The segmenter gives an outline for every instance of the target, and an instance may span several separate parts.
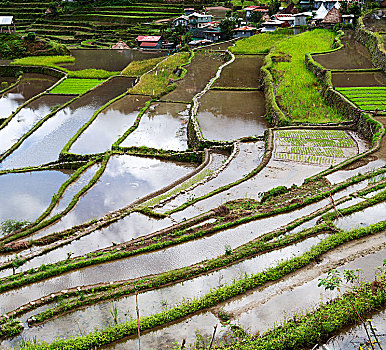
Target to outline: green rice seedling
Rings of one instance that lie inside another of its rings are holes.
[[[53,88],[50,92],[50,93],[61,94],[82,94],[87,91],[102,83],[103,81],[104,80],[94,79],[82,79],[68,78],[58,85]]]

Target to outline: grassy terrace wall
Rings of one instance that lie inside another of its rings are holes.
[[[366,46],[371,54],[372,62],[375,66],[380,67],[386,73],[386,53],[383,49],[383,40],[379,33],[375,33],[366,29],[363,23],[363,18],[369,13],[366,13],[363,17],[359,18],[358,25],[356,31],[356,39]]]
[[[55,77],[60,79],[64,77],[66,74],[62,71],[53,68],[40,66],[27,66],[14,65],[10,66],[0,66],[0,76],[3,76],[16,77],[20,75],[20,72],[25,73],[34,73],[43,74]]]

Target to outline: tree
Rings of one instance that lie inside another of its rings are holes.
[[[269,9],[269,14],[270,16],[277,13],[280,7],[281,3],[281,1],[279,0],[271,0],[271,1],[268,7]]]
[[[222,32],[225,39],[231,39],[233,36],[233,29],[235,29],[239,24],[240,20],[237,13],[232,14],[232,15],[228,17],[228,16],[223,19],[220,24],[220,28]]]
[[[250,22],[258,24],[259,23],[260,23],[262,17],[262,13],[257,11],[253,11],[250,15],[248,19]]]

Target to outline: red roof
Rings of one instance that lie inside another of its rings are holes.
[[[140,47],[156,47],[158,44],[158,42],[142,42],[140,45]]]
[[[136,41],[145,42],[158,42],[161,38],[161,36],[138,36],[136,39]]]
[[[240,27],[232,30],[236,31],[247,31],[256,30],[256,28],[254,27],[248,26],[242,26],[244,27]]]

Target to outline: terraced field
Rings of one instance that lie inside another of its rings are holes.
[[[354,311],[345,304],[344,288],[330,292],[318,287],[319,279],[326,278],[330,269],[363,269],[362,280],[373,280],[375,272],[386,256],[385,230],[386,164],[384,129],[386,122],[384,115],[358,113],[352,121],[335,107],[332,121],[345,121],[331,124],[279,126],[274,114],[281,109],[268,86],[274,86],[268,62],[252,54],[265,52],[267,44],[288,40],[287,35],[263,40],[264,51],[255,42],[251,56],[238,56],[231,53],[205,51],[175,54],[157,62],[139,79],[118,75],[103,81],[91,81],[65,78],[52,89],[58,78],[30,94],[18,103],[19,109],[15,114],[10,106],[0,127],[2,151],[0,158],[0,219],[3,223],[0,239],[0,347],[30,349],[137,349],[139,340],[143,349],[169,349],[184,344],[199,349],[228,345],[232,349],[267,349],[273,341],[279,349],[292,343],[295,348],[314,348],[321,346],[345,325],[352,323]],[[351,300],[361,313],[375,308],[369,285]],[[307,80],[312,82],[312,95],[317,96],[318,110],[327,110],[315,77],[306,72]],[[257,79],[249,78],[244,83],[237,75],[252,65]],[[378,306],[384,304],[383,279],[376,286]],[[5,92],[0,98],[0,103],[11,106],[14,96]],[[314,31],[318,38],[331,38],[331,32]],[[341,89],[341,93],[356,102],[350,89]],[[184,68],[179,78],[173,72],[177,65]],[[263,77],[266,91],[261,92],[258,77]],[[298,57],[297,70],[307,69]],[[312,32],[302,34],[311,42]],[[331,300],[315,311],[315,305]],[[23,221],[18,228],[11,219]],[[240,329],[248,330],[253,336],[245,335]],[[16,87],[28,77],[26,72]],[[322,45],[333,49],[328,40]],[[291,42],[301,42],[302,36]]]
[[[337,92],[338,91],[345,95],[348,99],[358,106],[361,110],[369,111],[386,110],[386,87],[373,87],[363,88],[357,87],[359,88],[337,88]]]

